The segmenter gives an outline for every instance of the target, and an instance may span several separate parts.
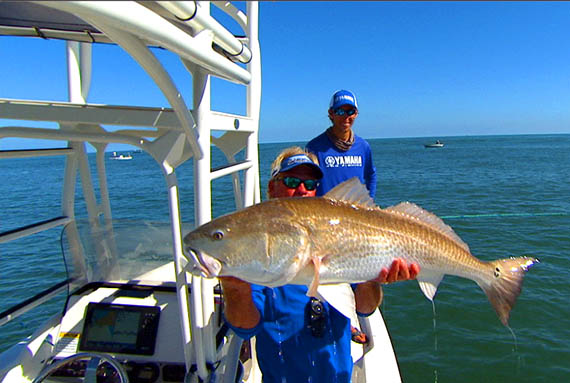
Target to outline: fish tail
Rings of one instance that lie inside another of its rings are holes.
[[[497,313],[503,325],[507,326],[511,310],[514,306],[517,298],[521,293],[523,280],[526,272],[532,265],[539,262],[538,259],[527,257],[503,259],[489,262],[491,277],[486,279],[485,283],[477,282],[486,294],[490,302]]]

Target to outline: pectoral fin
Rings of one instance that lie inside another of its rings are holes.
[[[438,286],[443,278],[444,274],[438,273],[422,270],[417,277],[418,282],[421,290],[428,299],[432,302],[437,290]]]
[[[320,271],[321,261],[319,257],[317,256],[313,256],[312,258],[311,256],[313,267],[313,272],[314,272],[312,281],[309,287],[309,289],[307,295],[310,296],[316,297],[317,295],[317,291],[319,287],[320,277]]]

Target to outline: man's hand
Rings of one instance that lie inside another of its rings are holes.
[[[405,260],[400,258],[395,258],[389,270],[386,268],[382,268],[382,269],[378,276],[374,281],[381,283],[391,283],[399,281],[411,280],[416,278],[420,271],[419,265],[415,263],[408,265]]]
[[[380,305],[383,299],[383,291],[380,284],[385,284],[400,281],[415,279],[421,270],[418,264],[413,263],[408,266],[405,260],[397,257],[393,262],[390,268],[383,268],[376,278],[372,280],[358,284],[355,292],[356,306],[358,312],[363,313],[371,313]]]

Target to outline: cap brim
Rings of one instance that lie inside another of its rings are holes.
[[[306,162],[302,163],[295,163],[288,166],[283,167],[278,173],[282,173],[293,169],[299,166],[304,166],[302,165],[308,166],[314,169],[318,174],[318,179],[322,178],[324,174],[319,166],[311,162]]]

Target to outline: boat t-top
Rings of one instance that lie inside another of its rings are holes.
[[[0,312],[0,326],[20,320],[21,339],[0,354],[0,382],[214,382],[262,382],[252,340],[250,356],[240,356],[244,341],[231,332],[222,317],[222,297],[216,280],[191,275],[192,260],[183,253],[182,240],[190,222],[200,225],[212,219],[212,181],[230,176],[228,195],[233,196],[236,210],[260,202],[258,139],[261,92],[261,56],[258,32],[259,2],[245,2],[240,9],[228,1],[57,1],[35,2],[0,2],[0,36],[66,40],[68,101],[40,101],[32,95],[27,99],[0,99],[0,140],[8,138],[54,142],[51,148],[0,151],[0,159],[55,157],[64,159],[61,188],[61,205],[50,218],[40,217],[35,222],[0,232],[0,246],[16,246],[19,241],[53,233],[64,254],[67,276],[41,289],[23,279],[17,291],[30,292],[29,297]],[[160,228],[143,222],[122,224],[119,216],[110,210],[122,201],[112,201],[107,185],[117,167],[106,167],[106,150],[111,143],[131,146],[154,159],[160,181],[153,185],[155,194],[162,189],[170,219]],[[131,56],[160,89],[170,107],[128,106],[89,102],[93,44],[115,44]],[[397,382],[401,380],[392,345],[378,309],[373,315],[360,321],[370,341],[367,345],[353,344],[352,353],[355,364],[353,382]],[[244,87],[245,115],[212,110],[212,78]],[[179,58],[187,71],[182,77],[162,64],[152,50],[158,47]],[[188,191],[194,198],[194,217],[182,217],[180,194]],[[190,160],[194,182],[180,183],[176,171]],[[192,81],[192,103],[188,103],[179,90],[190,74]],[[222,152],[227,163],[213,168],[211,146]],[[53,265],[47,263],[45,273],[32,276],[40,281],[52,276]],[[164,241],[148,240],[157,232],[166,233]],[[28,121],[22,127],[12,121]],[[133,231],[138,228],[138,235],[124,235]],[[96,153],[87,153],[88,143]],[[51,304],[52,310],[37,310]],[[54,124],[57,128],[46,128],[45,123]],[[27,209],[25,202],[18,209]],[[232,32],[238,26],[240,33]]]

